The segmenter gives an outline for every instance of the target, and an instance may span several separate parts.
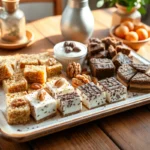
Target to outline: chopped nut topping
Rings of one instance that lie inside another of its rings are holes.
[[[48,65],[52,66],[56,64],[57,62],[54,58],[50,58],[48,62]]]
[[[58,79],[55,83],[55,85],[57,88],[61,88],[59,87],[63,86],[64,82],[65,84],[65,79],[64,78],[60,78],[62,79]]]
[[[14,107],[19,107],[27,104],[28,102],[26,100],[19,98],[21,99],[17,99],[13,101],[12,100],[11,106]]]
[[[37,96],[37,98],[41,101],[45,100],[46,92],[46,90],[45,92],[42,88],[42,90],[39,90]]]
[[[43,88],[41,87],[43,86],[39,83],[32,83],[30,87],[31,89],[36,90]]]

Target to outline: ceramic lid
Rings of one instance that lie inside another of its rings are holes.
[[[69,42],[74,42],[78,48],[80,48],[81,51],[79,52],[74,52],[66,53],[65,51],[64,42],[61,42],[55,45],[54,48],[54,54],[55,56],[63,59],[63,58],[68,59],[73,58],[77,58],[84,57],[87,53],[87,47],[83,44],[78,42],[72,41],[66,41]]]

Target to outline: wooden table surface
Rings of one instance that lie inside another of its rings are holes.
[[[86,124],[82,125],[57,133],[50,135],[31,141],[24,143],[15,143],[4,139],[0,136],[0,150],[29,150],[33,149],[38,150],[71,150],[106,150],[116,150],[120,149],[133,150],[150,150],[150,112],[148,106],[144,106],[139,108],[138,108],[125,112],[102,119]],[[57,43],[64,40],[61,34],[60,29],[60,22],[61,16],[55,16],[46,18],[27,24],[27,28],[33,32],[35,36],[35,42],[32,46],[17,51],[13,51],[9,52],[8,51],[0,50],[0,54],[4,55],[20,53],[36,53],[43,52],[47,50],[53,51],[53,46]],[[94,29],[93,37],[101,38],[109,35],[109,28],[111,25],[111,20],[112,12],[116,9],[104,9],[102,10],[92,11],[95,19],[95,31]],[[150,60],[150,43],[149,43],[139,50],[138,53],[144,57]]]

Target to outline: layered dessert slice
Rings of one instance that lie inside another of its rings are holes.
[[[129,84],[131,79],[137,72],[134,68],[129,65],[123,64],[125,65],[120,66],[117,72],[117,78],[121,83],[127,87],[128,87]]]
[[[9,78],[13,75],[14,71],[10,63],[4,60],[5,61],[1,61],[0,64],[0,82],[5,79]]]
[[[106,92],[106,98],[108,103],[111,103],[119,101],[124,100],[127,98],[127,88],[113,77],[109,78],[107,78],[99,81],[98,83],[98,87],[101,89],[105,90]]]
[[[82,104],[80,95],[76,92],[71,92],[73,93],[63,94],[65,95],[60,95],[57,97],[57,101],[58,109],[64,117],[65,116],[66,116],[74,114],[80,112],[82,109]]]
[[[56,100],[51,97],[44,89],[41,89],[37,91],[32,93],[25,96],[26,100],[28,100],[30,104],[31,108],[31,114],[36,121],[39,122],[43,121],[51,117],[56,115],[57,109],[57,107]]]
[[[9,124],[25,124],[29,122],[30,120],[30,108],[29,103],[27,100],[26,101],[24,96],[28,93],[24,92],[18,92],[20,93],[15,93],[7,94],[6,97],[6,104],[7,102],[6,106],[7,106],[6,110],[6,114],[7,120]]]
[[[93,76],[98,78],[99,79],[105,79],[103,78],[114,76],[115,72],[115,67],[113,63],[110,59],[104,58],[105,59],[97,58],[93,58],[91,59],[90,60],[90,65],[91,71]]]
[[[126,55],[122,53],[118,53],[112,60],[117,70],[118,70],[119,67],[124,64],[132,64],[132,60]]]
[[[28,87],[27,81],[24,77],[22,73],[17,73],[15,74],[8,79],[3,80],[3,88],[6,93],[13,93],[17,92],[26,91]]]
[[[74,89],[72,85],[71,87],[71,85],[65,78],[61,78],[55,79],[54,77],[54,79],[49,81],[49,82],[46,83],[46,86],[51,95],[55,98],[57,98],[57,96],[66,94],[74,92]]]
[[[41,83],[42,84],[46,82],[47,76],[46,70],[46,66],[39,65],[33,66],[35,65],[26,65],[24,71],[24,75],[28,82],[31,83]]]
[[[150,69],[150,65],[148,64],[137,64],[133,63],[135,64],[131,64],[132,67],[138,71],[144,73],[148,72]]]
[[[105,91],[100,89],[92,82],[89,83],[81,86],[80,85],[77,89],[77,93],[78,92],[80,96],[81,94],[83,104],[89,109],[95,108],[103,105],[106,104],[106,96]]]
[[[134,92],[145,93],[150,92],[150,77],[143,73],[138,72],[132,79],[131,78],[129,90]]]

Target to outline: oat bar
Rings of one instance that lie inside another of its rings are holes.
[[[28,87],[27,81],[24,77],[22,73],[17,73],[15,74],[11,77],[8,79],[3,80],[2,84],[3,82],[3,88],[6,93],[13,93],[17,92],[26,91]]]
[[[33,66],[35,65],[26,65],[24,71],[24,75],[28,82],[31,83],[41,83],[42,84],[46,82],[47,77],[46,70],[46,66],[39,65]]]

